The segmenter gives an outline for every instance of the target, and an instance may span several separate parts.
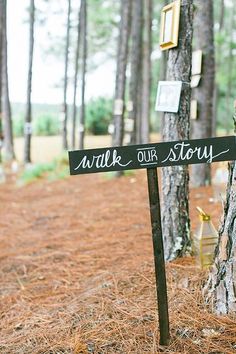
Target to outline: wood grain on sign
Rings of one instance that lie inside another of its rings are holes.
[[[129,146],[72,151],[69,151],[70,175],[115,171],[150,168],[203,163],[210,163],[220,161],[228,161],[236,159],[236,136],[203,139],[180,141]]]

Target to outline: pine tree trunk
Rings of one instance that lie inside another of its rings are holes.
[[[131,0],[122,0],[121,5],[121,16],[119,32],[118,50],[117,61],[116,77],[115,98],[113,113],[113,121],[115,127],[113,137],[113,146],[123,146],[123,137],[124,115],[125,86],[126,84],[126,74],[128,51],[128,45],[130,33],[131,6]]]
[[[236,313],[236,298],[235,285],[236,263],[236,161],[229,165],[229,177],[227,191],[226,201],[224,209],[224,218],[222,226],[219,233],[219,242],[216,251],[216,256],[214,264],[211,269],[209,277],[204,289],[204,295],[206,300],[211,306],[214,313],[221,314]]]
[[[68,59],[69,55],[70,37],[70,22],[71,4],[71,0],[68,0],[67,24],[66,42],[65,51],[65,63],[64,80],[63,99],[64,97],[63,104],[63,118],[62,137],[63,149],[66,150],[68,149],[67,125],[68,119],[68,113],[67,96],[68,76]]]
[[[220,98],[220,91],[219,86],[217,82],[215,82],[214,102],[214,111],[212,127],[212,135],[213,137],[217,135],[217,122],[218,110]],[[222,0],[220,2],[220,11],[219,26],[218,33],[221,33],[224,27],[225,19],[225,2],[226,1]],[[217,59],[215,63],[215,71],[216,73],[218,69],[222,64],[222,44],[220,41],[216,46],[216,59]]]
[[[143,71],[144,67],[143,68],[144,63],[143,52],[143,33],[141,33],[142,37],[141,38],[140,50],[139,55],[139,72],[137,86],[137,106],[135,123],[136,123],[135,129],[135,133],[136,137],[133,141],[137,144],[141,144],[142,128],[142,119],[143,103],[144,99],[143,95],[144,83],[145,80]],[[143,27],[143,20],[142,22],[142,29]]]
[[[226,111],[226,115],[225,119],[226,123],[226,133],[229,134],[230,132],[229,117],[231,116],[232,98],[232,87],[233,81],[232,77],[233,75],[234,61],[234,52],[233,54],[235,44],[234,43],[234,39],[235,19],[235,12],[236,14],[235,6],[233,6],[231,15],[230,24],[230,29],[229,48],[228,61],[227,80],[226,103],[226,107],[227,107]]]
[[[190,240],[190,235],[189,206],[188,202],[189,198],[189,175],[187,166],[178,166],[174,167],[162,168],[162,188],[163,194],[162,219],[163,233],[165,248],[165,255],[166,259],[170,260],[184,255],[189,246]],[[177,114],[169,113],[165,113],[164,118],[163,137],[165,141],[172,141],[189,139],[189,122],[191,93],[190,86],[192,47],[192,37],[193,5],[192,1],[181,0],[181,7],[179,37],[179,44],[177,48],[169,50],[168,54],[167,73],[167,80],[182,81],[183,87],[180,102],[179,112]]]
[[[152,41],[152,19],[153,5],[152,0],[144,0],[144,30],[143,53],[143,68],[142,89],[142,93],[141,100],[142,104],[141,129],[141,143],[149,143],[150,123],[150,108],[151,74],[151,63]]]
[[[27,94],[27,104],[26,108],[25,127],[25,137],[24,158],[24,163],[31,163],[31,142],[32,130],[31,126],[32,122],[32,107],[31,102],[32,80],[32,70],[33,62],[34,40],[34,29],[35,11],[35,7],[34,0],[30,0],[30,30],[29,34],[30,38],[29,43],[29,62],[28,73]]]
[[[77,40],[75,56],[75,60],[74,79],[73,98],[72,115],[72,148],[74,151],[76,144],[76,126],[77,108],[76,98],[77,96],[77,91],[78,71],[78,67],[79,55],[81,40],[81,31],[82,15],[82,11],[83,1],[81,1],[79,11],[78,17],[77,36]]]
[[[212,133],[212,124],[214,117],[214,108],[215,74],[214,25],[213,6],[213,2],[211,1],[194,0],[195,9],[194,18],[194,26],[195,50],[202,50],[203,54],[202,76],[199,87],[193,89],[193,99],[197,99],[198,109],[198,118],[194,121],[192,121],[192,139],[199,139],[211,137]],[[192,166],[191,182],[194,187],[204,186],[211,184],[211,164],[200,164]]]
[[[7,60],[8,56],[7,33],[7,0],[4,0],[4,4],[3,25],[3,74],[2,72],[3,78],[3,105],[4,135],[4,139],[5,157],[7,161],[12,161],[15,157],[14,149],[13,134],[11,108],[9,96],[8,73],[8,67]]]
[[[132,119],[134,123],[133,126],[134,127],[130,141],[132,145],[136,143],[137,130],[140,128],[137,125],[138,98],[139,97],[138,93],[139,81],[141,73],[141,65],[140,61],[142,44],[142,18],[143,0],[137,0],[133,2],[132,21],[132,25],[131,38],[132,42],[131,53],[131,70],[129,99],[131,108],[129,111],[129,119]]]
[[[1,172],[2,154],[2,148],[4,139],[3,134],[2,113],[2,72],[3,62],[1,52],[2,54],[3,48],[3,23],[4,5],[4,0],[0,0],[0,174],[2,171]]]
[[[83,3],[82,14],[82,22],[81,26],[82,34],[82,78],[81,99],[80,116],[79,119],[79,149],[84,149],[84,145],[85,125],[85,84],[86,72],[87,50],[87,2],[88,1],[84,0],[81,2]]]
[[[160,64],[159,79],[160,81],[164,81],[166,80],[167,64],[167,52],[165,51],[164,50],[161,54]],[[157,112],[159,113],[158,115],[160,118],[160,129],[161,139],[163,140],[164,120],[164,112]],[[161,5],[165,6],[168,4],[168,0],[162,0],[163,4]]]

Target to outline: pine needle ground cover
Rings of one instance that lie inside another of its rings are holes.
[[[32,354],[125,353],[141,354],[146,353],[233,354],[236,350],[236,319],[229,317],[219,317],[212,314],[203,302],[200,287],[206,278],[206,273],[196,269],[193,257],[180,259],[167,265],[167,270],[171,339],[170,347],[164,348],[159,346],[155,281],[146,176],[145,171],[138,172],[118,179],[108,179],[101,175],[80,176],[52,182],[42,181],[18,188],[13,181],[1,186],[0,221],[0,353],[7,354]],[[200,204],[211,216],[217,227],[222,213],[221,202],[213,203],[209,200],[214,192],[210,188],[192,189],[190,205],[193,230],[197,227],[198,217],[195,207]]]

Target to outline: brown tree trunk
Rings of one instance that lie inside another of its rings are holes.
[[[141,100],[142,104],[141,127],[140,126],[141,132],[141,143],[149,143],[150,125],[150,102],[151,80],[151,63],[152,41],[152,25],[153,5],[152,0],[144,0],[144,29],[143,52],[143,62],[142,93]]]
[[[137,86],[137,103],[135,124],[135,137],[133,141],[137,144],[141,144],[141,140],[142,132],[141,133],[142,127],[142,115],[143,105],[145,98],[144,99],[143,94],[144,84],[145,80],[143,71],[144,67],[143,68],[144,63],[143,52],[143,33],[141,33],[141,39],[139,57],[139,72]],[[142,29],[143,27],[143,20],[142,22]]]
[[[190,233],[189,206],[188,202],[189,198],[189,175],[187,166],[178,166],[174,167],[162,168],[162,190],[163,194],[162,219],[163,233],[165,248],[165,255],[166,259],[170,260],[184,255],[190,244]],[[193,5],[192,1],[181,0],[181,5],[179,39],[179,44],[177,48],[169,50],[168,54],[167,73],[167,80],[172,81],[183,81],[183,87],[180,102],[179,111],[177,114],[169,113],[165,113],[164,120],[163,135],[164,141],[172,141],[189,139],[189,122],[191,94],[190,83],[191,70],[192,48],[192,39]]]
[[[166,80],[167,62],[167,53],[168,52],[164,51],[161,53],[160,66],[159,79],[160,81],[164,81]],[[162,140],[165,138],[163,138],[164,120],[164,112],[158,112],[158,117],[160,117],[160,132]],[[163,6],[167,5],[168,4],[168,0],[163,0]]]
[[[217,121],[218,113],[219,101],[220,91],[219,86],[217,82],[215,82],[214,101],[214,111],[212,127],[212,136],[216,136],[217,134]],[[218,20],[219,26],[218,33],[221,33],[224,27],[225,19],[225,0],[221,0],[220,3],[220,13],[219,22]],[[220,41],[215,48],[216,54],[215,71],[216,73],[218,69],[222,64],[222,44]]]
[[[4,0],[0,0],[0,180],[1,180],[3,175],[2,170],[2,165],[1,167],[2,161],[2,148],[4,139],[3,134],[2,115],[2,72],[3,62],[2,58],[3,44],[3,24],[4,4]]]
[[[128,52],[128,45],[130,33],[131,7],[131,0],[122,0],[121,5],[121,16],[119,34],[118,48],[117,63],[116,76],[115,99],[113,113],[114,130],[112,146],[123,146],[124,113],[125,104],[124,106],[125,95],[126,75],[127,62]]]
[[[193,98],[197,100],[198,108],[198,116],[196,120],[192,121],[192,139],[198,139],[211,137],[212,133],[212,125],[214,114],[214,107],[215,75],[214,25],[213,4],[211,0],[204,1],[200,0],[194,0],[195,9],[194,22],[195,46],[195,50],[202,50],[203,54],[203,62],[201,78],[199,87],[193,89]],[[211,184],[211,164],[200,164],[192,166],[191,182],[194,187],[204,186]]]
[[[67,93],[68,79],[68,59],[69,55],[70,37],[70,22],[71,4],[71,0],[68,0],[67,24],[66,42],[65,51],[65,67],[64,76],[63,101],[63,115],[62,137],[63,149],[66,150],[68,149],[67,125],[68,117]]]
[[[235,6],[233,6],[231,15],[230,24],[230,33],[229,44],[228,65],[227,80],[226,101],[226,107],[227,107],[226,111],[226,115],[225,119],[226,123],[226,133],[229,134],[230,132],[230,127],[228,118],[231,116],[232,96],[232,88],[233,80],[232,75],[233,77],[234,59],[234,55],[233,53],[235,44],[234,41],[235,18]]]
[[[130,106],[132,107],[129,111],[129,119],[132,119],[134,123],[133,126],[134,128],[132,134],[131,132],[131,137],[130,141],[132,144],[136,144],[137,131],[139,128],[137,125],[137,119],[139,91],[138,89],[140,80],[139,76],[141,75],[141,63],[140,63],[142,43],[142,18],[143,0],[137,0],[133,2],[132,21],[132,25],[131,38],[132,42],[131,51],[131,72],[129,92],[129,96]]]
[[[84,149],[84,145],[85,125],[85,84],[86,72],[87,50],[87,2],[86,0],[82,0],[83,6],[81,10],[82,12],[82,18],[81,16],[82,21],[81,25],[82,37],[82,78],[81,99],[81,103],[79,121],[79,149]]]
[[[77,40],[75,56],[75,60],[74,79],[74,84],[73,97],[72,116],[72,148],[74,151],[76,144],[75,140],[76,138],[76,125],[77,109],[77,105],[76,101],[77,95],[77,91],[78,71],[78,67],[79,55],[81,39],[81,33],[82,15],[82,11],[83,1],[81,1],[79,11],[78,17],[77,36]]]
[[[236,313],[236,298],[235,285],[236,263],[236,161],[229,165],[229,176],[226,201],[224,209],[224,220],[221,228],[219,232],[219,242],[216,251],[216,256],[214,264],[211,269],[207,284],[205,286],[204,291],[205,299],[211,306],[214,313],[221,314]]]
[[[29,43],[29,58],[28,75],[27,96],[26,116],[25,119],[25,136],[24,157],[24,164],[31,163],[31,140],[32,132],[31,128],[32,120],[31,94],[32,88],[32,70],[33,62],[34,40],[34,31],[35,11],[35,7],[34,0],[30,0],[30,25],[29,38],[30,36]]]
[[[2,72],[3,78],[3,109],[4,131],[4,141],[5,157],[7,161],[12,161],[15,157],[14,149],[13,134],[12,121],[11,108],[9,96],[8,75],[8,69],[7,60],[8,56],[7,35],[7,0],[4,0],[3,29],[3,74]]]

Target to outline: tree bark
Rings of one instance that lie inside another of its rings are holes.
[[[126,74],[127,63],[128,51],[128,45],[130,33],[131,7],[131,0],[122,0],[121,5],[121,18],[119,32],[118,49],[117,62],[116,77],[115,96],[113,113],[114,131],[112,142],[113,146],[123,146],[124,122],[124,110],[125,106],[124,104],[125,96]]]
[[[212,127],[212,136],[216,136],[217,134],[217,121],[219,102],[220,90],[217,81],[215,82],[214,101],[214,113]],[[221,33],[224,27],[225,19],[225,0],[220,0],[220,9],[219,26],[218,33]],[[216,52],[215,71],[217,74],[218,69],[222,64],[221,55],[222,57],[222,45],[223,44],[219,43],[216,46],[215,50]]]
[[[67,125],[68,119],[68,113],[67,96],[68,76],[68,59],[69,55],[70,37],[70,24],[71,4],[71,0],[68,0],[67,24],[66,42],[65,51],[65,66],[64,77],[63,102],[63,120],[62,135],[63,149],[66,150],[68,149]]]
[[[144,30],[143,53],[143,67],[142,76],[143,74],[142,83],[142,95],[141,100],[142,104],[141,129],[141,143],[149,143],[150,125],[150,104],[151,82],[151,63],[152,41],[152,19],[153,5],[152,0],[144,0]]]
[[[4,0],[0,0],[0,172],[2,175],[2,169],[1,165],[2,161],[2,149],[4,138],[3,134],[2,115],[2,83],[3,79],[2,75],[3,69],[2,71],[3,63],[2,57],[3,43],[3,24],[4,4]],[[0,177],[1,179],[1,175]]]
[[[235,18],[235,6],[233,6],[231,15],[230,24],[230,30],[229,47],[228,62],[228,66],[227,79],[228,77],[226,96],[226,108],[227,106],[226,113],[226,119],[225,117],[226,125],[226,132],[228,135],[230,131],[229,126],[227,123],[228,119],[231,115],[232,86],[233,82],[232,83],[232,78],[234,63],[234,56],[233,52],[235,44],[234,42],[234,38]]]
[[[4,141],[5,157],[7,161],[12,161],[15,157],[14,149],[13,132],[12,121],[11,108],[9,96],[8,73],[8,67],[7,60],[8,56],[7,33],[7,0],[4,0],[3,27],[3,74],[2,72],[3,78],[3,110],[4,132]]]
[[[236,313],[236,298],[235,285],[236,263],[236,162],[234,162],[229,165],[229,175],[226,201],[224,209],[224,216],[223,223],[219,232],[219,242],[216,251],[216,255],[213,267],[211,269],[209,277],[204,289],[204,295],[207,303],[211,304],[211,308],[215,313],[220,314]]]
[[[141,144],[142,134],[142,118],[143,104],[145,99],[143,96],[144,82],[145,80],[143,71],[144,67],[143,68],[144,63],[143,52],[144,48],[143,47],[143,32],[142,30],[141,37],[141,41],[139,55],[139,72],[137,84],[137,105],[135,123],[135,137],[133,141],[137,144]],[[143,27],[143,18],[142,20],[142,29]]]
[[[76,143],[75,141],[76,137],[76,126],[77,106],[76,101],[77,91],[78,71],[78,67],[79,55],[81,40],[81,31],[82,15],[82,11],[83,1],[81,1],[79,11],[78,17],[77,36],[77,40],[75,56],[75,60],[74,79],[74,84],[73,97],[72,116],[72,149],[75,149]]]
[[[211,0],[204,1],[200,0],[194,0],[195,8],[194,24],[195,44],[195,50],[202,50],[203,54],[203,59],[202,76],[199,87],[193,89],[193,98],[197,100],[198,108],[198,116],[196,120],[192,122],[192,139],[199,139],[211,137],[212,133],[212,125],[214,114],[214,104],[215,78],[215,60],[214,37],[214,27],[213,4]],[[194,187],[198,187],[211,184],[211,164],[200,164],[192,166],[191,182]]]
[[[81,103],[79,121],[79,149],[84,149],[84,145],[85,125],[85,86],[86,72],[87,50],[87,2],[86,0],[82,0],[82,4],[83,6],[81,10],[82,12],[82,21],[81,25],[82,35],[82,78],[81,99]]]
[[[161,81],[165,81],[166,77],[167,67],[167,52],[165,51],[164,50],[161,54],[160,64],[159,79]],[[164,112],[157,112],[159,113],[158,115],[160,118],[160,131],[162,140],[164,139],[163,135],[164,125]],[[168,0],[163,0],[163,6],[165,6],[168,4]]]
[[[142,18],[143,0],[136,0],[133,4],[132,19],[132,23],[131,38],[132,42],[131,51],[131,72],[129,92],[129,96],[130,106],[132,107],[129,111],[128,117],[133,120],[134,124],[133,125],[134,128],[131,134],[130,144],[136,144],[137,131],[139,128],[137,125],[138,98],[139,97],[138,92],[139,83],[141,72],[141,63],[140,63],[142,43]]]
[[[162,168],[162,188],[163,196],[162,217],[163,233],[165,248],[165,256],[167,261],[184,255],[190,244],[190,233],[189,206],[188,202],[189,198],[189,175],[187,166],[178,166],[174,167]],[[168,52],[167,75],[167,80],[182,81],[183,87],[180,102],[179,111],[177,114],[169,113],[165,113],[164,119],[163,136],[164,141],[184,140],[189,139],[189,122],[191,93],[190,84],[191,69],[192,49],[192,33],[193,5],[192,1],[181,0],[180,22],[179,35],[179,44],[177,48],[172,49]]]
[[[34,33],[35,11],[35,5],[34,0],[30,0],[30,19],[29,46],[29,61],[28,74],[27,95],[27,104],[26,108],[25,125],[25,136],[24,157],[24,163],[31,163],[31,140],[32,132],[31,128],[32,120],[32,106],[31,102],[32,80],[32,69],[33,63],[34,41]]]

